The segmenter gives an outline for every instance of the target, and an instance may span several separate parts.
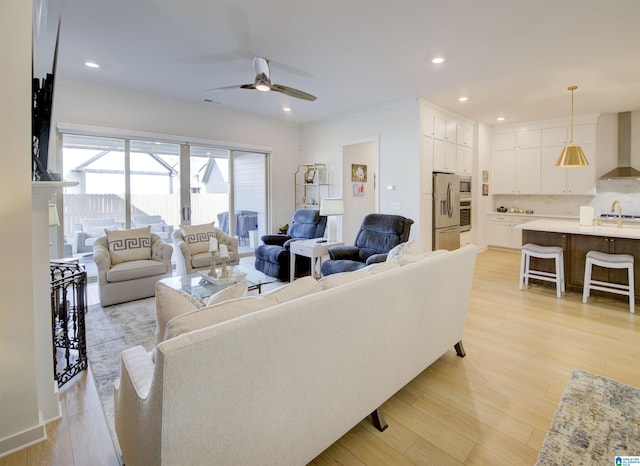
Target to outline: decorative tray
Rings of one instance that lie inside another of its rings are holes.
[[[199,271],[199,272],[203,279],[217,286],[227,285],[234,284],[244,279],[246,275],[246,273],[237,270],[233,270],[231,277],[219,278],[213,277],[208,275],[208,271]]]

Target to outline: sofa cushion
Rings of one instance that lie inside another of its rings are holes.
[[[264,309],[273,305],[272,301],[264,299],[258,296],[249,296],[226,301],[220,303],[194,310],[178,316],[168,321],[165,327],[165,331],[163,340],[167,340],[186,333],[242,316],[249,313]]]
[[[322,286],[323,290],[329,289],[352,281],[359,280],[366,277],[367,275],[366,273],[344,272],[340,272],[334,274],[328,275],[321,278],[318,283]]]
[[[117,264],[130,261],[143,260],[151,259],[150,227],[126,230],[105,230],[112,264]]]
[[[181,229],[182,235],[191,255],[195,255],[201,253],[209,253],[210,238],[216,238],[214,222],[206,224],[189,226],[183,226]]]
[[[211,266],[211,253],[205,252],[206,253],[191,254],[191,267],[195,269],[207,267]]]
[[[112,266],[106,273],[107,282],[120,282],[164,274],[167,272],[167,267],[166,263],[152,260],[138,260],[136,261],[132,261],[122,262]]]
[[[267,293],[262,294],[261,297],[270,301],[274,304],[278,304],[284,302],[311,294],[322,291],[322,287],[312,276],[306,276],[287,284]]]
[[[225,301],[185,313],[168,321],[165,327],[164,340],[195,330],[206,327],[278,304],[317,292],[323,289],[313,277],[304,277],[270,292],[257,296],[244,297]]]
[[[247,296],[248,288],[248,284],[245,279],[224,289],[209,297],[205,302],[205,306],[209,306],[229,300]]]
[[[405,242],[399,244],[390,250],[387,255],[387,261],[392,262],[397,261],[401,256],[405,256],[410,255],[414,256],[418,255],[418,251],[414,241],[413,240]]]
[[[399,267],[399,265],[394,262],[384,262],[374,263],[356,271],[352,273],[356,273],[376,274],[388,271]]]
[[[243,280],[242,281],[220,291],[211,296],[205,301],[199,299],[181,290],[177,290],[160,282],[156,283],[156,344],[160,343],[163,339],[166,323],[175,317],[200,308],[233,299],[246,296],[247,292],[247,282]]]

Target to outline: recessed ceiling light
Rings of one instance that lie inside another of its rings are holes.
[[[432,59],[432,63],[436,64],[440,64],[444,62],[445,60],[445,58],[443,57],[436,57]]]
[[[283,107],[283,111],[286,112],[291,112],[291,108],[289,107]]]
[[[458,99],[460,102],[464,102],[468,101],[468,97],[466,96],[462,96]]]
[[[504,121],[505,119],[505,117],[497,117],[497,121]]]
[[[86,66],[90,68],[100,68],[100,65],[92,61],[88,61],[84,63],[85,65]]]

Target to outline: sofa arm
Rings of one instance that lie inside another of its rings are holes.
[[[151,254],[152,260],[160,261],[161,262],[170,263],[173,250],[173,246],[170,244],[165,242],[158,236],[154,234],[152,237]]]
[[[373,254],[366,259],[366,265],[368,265],[376,263],[385,262],[387,259],[388,254],[386,253],[379,253],[377,254]]]
[[[111,268],[111,257],[108,248],[96,243],[93,246],[93,258],[96,264],[97,268],[99,272],[103,271],[105,272]]]
[[[155,366],[150,356],[141,345],[122,351],[120,358],[120,379],[115,382],[114,391],[114,410],[116,431],[121,448],[127,464],[160,464],[160,440],[162,421],[161,395],[153,386]]]
[[[289,237],[291,236],[285,235],[272,235],[266,234],[268,235],[263,235],[261,238],[262,242],[266,245],[275,245],[279,246],[284,247],[285,242],[292,238]]]
[[[355,246],[335,246],[328,250],[329,255],[331,260],[351,260],[360,261],[359,252],[359,248]]]

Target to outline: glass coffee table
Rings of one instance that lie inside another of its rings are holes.
[[[203,301],[214,294],[238,282],[215,285],[202,276],[201,272],[194,272],[186,275],[170,277],[160,280],[163,284],[176,290],[180,290],[190,295]],[[247,281],[249,290],[257,290],[260,294],[262,285],[278,282],[277,278],[269,276],[252,268],[236,265],[234,269],[247,275],[243,279]],[[203,271],[206,273],[207,269]]]

